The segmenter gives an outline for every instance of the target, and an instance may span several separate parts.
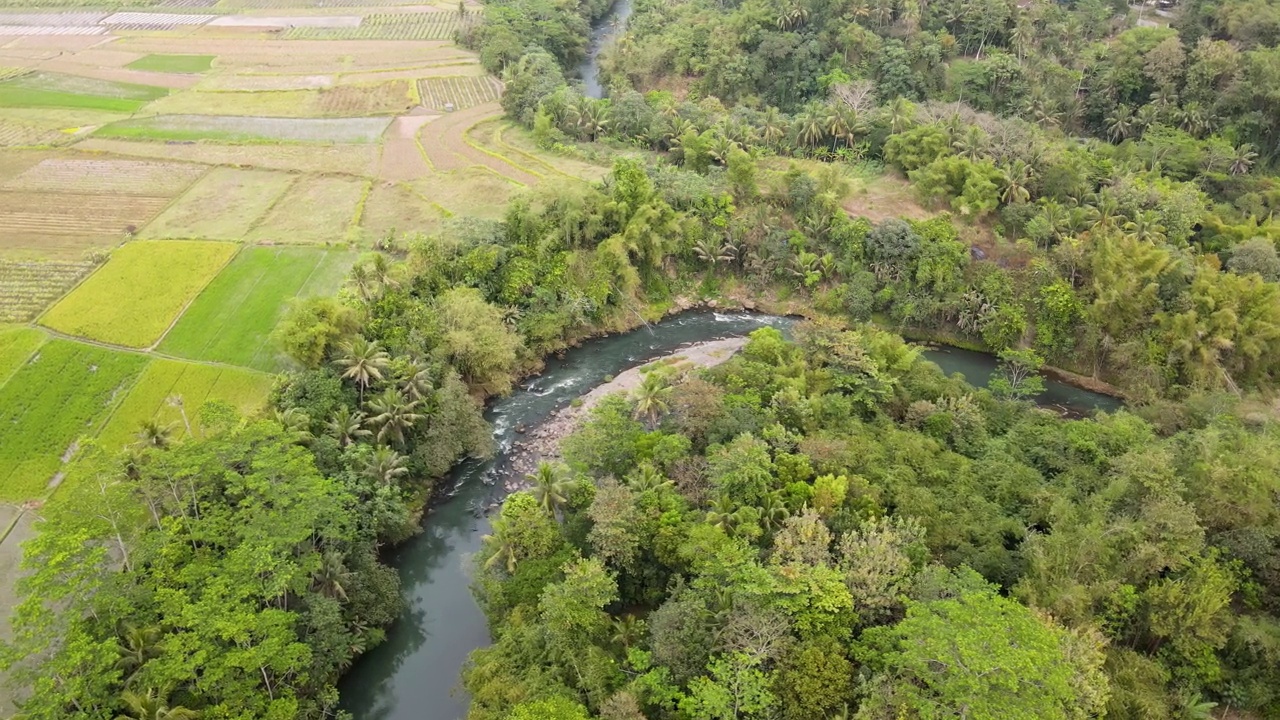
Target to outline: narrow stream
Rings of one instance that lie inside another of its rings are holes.
[[[430,511],[422,534],[398,548],[390,560],[399,570],[407,610],[388,631],[388,640],[362,657],[340,683],[343,706],[359,720],[461,720],[466,714],[466,697],[456,689],[461,668],[471,650],[490,643],[486,621],[470,593],[468,567],[490,525],[474,511],[500,499],[502,491],[499,473],[521,425],[532,428],[557,409],[605,381],[606,377],[693,343],[744,335],[763,326],[790,328],[792,319],[763,315],[690,312],[623,335],[592,340],[566,353],[564,359],[550,359],[543,374],[490,405],[485,415],[492,424],[498,452],[494,460],[462,462],[444,481],[453,487],[449,498]],[[996,366],[993,357],[961,350],[929,351],[925,355],[949,373],[961,372],[973,383],[985,383]],[[1119,407],[1116,400],[1047,380],[1046,404],[1065,406],[1077,414]]]
[[[588,97],[599,99],[605,96],[599,77],[599,53],[617,39],[625,29],[626,23],[632,12],[632,0],[616,0],[609,11],[592,26],[590,44],[588,48],[588,55],[578,67],[578,73],[583,81],[583,93]]]

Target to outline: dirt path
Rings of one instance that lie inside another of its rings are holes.
[[[438,115],[398,116],[390,125],[385,133],[378,169],[378,177],[387,181],[402,181],[418,179],[429,175],[433,172],[417,141],[417,135],[427,124],[440,120]]]
[[[497,157],[485,153],[468,144],[465,136],[467,131],[476,124],[502,115],[500,102],[493,101],[462,110],[446,114],[438,120],[427,125],[422,132],[422,145],[433,167],[439,170],[455,170],[477,165],[486,167],[508,179],[524,185],[533,185],[541,179]]]
[[[19,567],[22,555],[21,544],[32,535],[32,514],[11,505],[0,505],[0,558],[0,640],[11,640],[10,613],[17,601],[16,586],[19,575]],[[19,699],[10,692],[4,673],[0,673],[0,716],[7,717],[17,711],[15,702]]]
[[[525,486],[525,476],[533,471],[540,461],[559,459],[559,442],[582,424],[593,407],[610,395],[617,393],[630,393],[642,384],[646,369],[658,363],[673,364],[685,373],[695,369],[714,367],[727,361],[745,345],[748,338],[738,337],[699,343],[645,364],[622,372],[612,380],[602,384],[580,397],[581,403],[568,406],[554,412],[542,423],[526,434],[525,439],[514,444],[505,482],[507,491],[515,491]]]

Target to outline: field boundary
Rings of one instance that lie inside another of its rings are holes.
[[[352,243],[358,240],[361,224],[368,199],[374,187],[375,179],[364,177],[365,185],[354,210],[345,232],[345,239],[348,243]]]
[[[521,172],[523,172],[540,180],[546,180],[545,175],[532,169],[521,165],[507,158],[501,154],[484,147],[474,140],[469,135],[471,128],[463,131],[463,139],[465,143],[474,149],[504,163]],[[527,184],[518,180],[519,184],[528,186]],[[508,178],[514,180],[514,178]]]
[[[236,251],[229,256],[218,268],[216,272],[209,274],[204,283],[191,295],[190,299],[186,302],[153,344],[145,349],[149,353],[153,352],[165,338],[199,296],[227,267],[243,250],[245,246],[237,242]]]
[[[0,378],[0,387],[2,387],[24,366],[30,362],[32,358],[38,354],[45,343],[43,342],[24,358],[22,362],[17,365],[8,375]],[[17,327],[30,327],[38,332],[47,332],[44,328],[38,327],[34,327],[27,325],[20,325]],[[3,536],[0,536],[0,542],[2,542]]]

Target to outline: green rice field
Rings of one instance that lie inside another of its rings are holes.
[[[245,249],[200,294],[159,346],[161,352],[185,358],[221,362],[267,371],[280,370],[280,363],[269,338],[291,298],[330,295],[336,292],[355,259],[355,253],[303,248],[251,247]]]
[[[87,78],[44,72],[35,72],[0,82],[0,107],[41,107],[91,109],[128,113],[135,112],[148,103],[168,94],[168,90],[163,88]]]
[[[38,329],[21,326],[0,327],[0,387],[8,380],[47,339],[46,334]]]
[[[77,439],[85,435],[93,435],[119,395],[129,388],[148,360],[141,354],[120,352],[68,340],[53,339],[40,348],[0,389],[0,500],[19,501],[43,497]]]
[[[188,55],[150,54],[126,65],[130,69],[144,71],[193,74],[207,71],[211,68],[214,55]]]

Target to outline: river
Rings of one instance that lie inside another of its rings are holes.
[[[565,354],[563,359],[550,358],[543,373],[489,406],[485,416],[492,424],[498,453],[491,461],[463,461],[443,482],[452,489],[449,496],[427,515],[424,533],[397,548],[390,561],[399,571],[407,610],[389,630],[387,641],[361,657],[339,685],[344,706],[359,720],[459,720],[465,717],[466,698],[454,692],[464,660],[473,649],[490,643],[486,620],[470,593],[468,567],[490,525],[475,509],[499,502],[502,493],[500,475],[509,450],[518,437],[516,426],[532,428],[554,411],[623,370],[673,352],[686,345],[716,339],[741,336],[766,325],[788,330],[792,319],[765,315],[688,312],[630,333],[591,340]],[[927,351],[925,355],[949,373],[960,372],[973,383],[985,383],[996,366],[991,356],[962,350]],[[1118,407],[1117,400],[1048,380],[1044,403],[1064,406],[1075,414]]]
[[[582,78],[584,96],[598,99],[604,97],[604,90],[599,80],[599,56],[601,51],[612,43],[623,31],[632,12],[632,0],[616,0],[608,12],[592,26],[588,55],[578,67],[578,74]]]

